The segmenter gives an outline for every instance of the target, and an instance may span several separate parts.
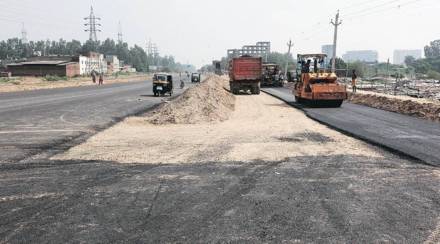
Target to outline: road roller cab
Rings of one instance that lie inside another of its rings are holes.
[[[298,57],[297,80],[293,91],[295,98],[298,103],[304,103],[308,105],[322,107],[340,107],[345,99],[347,99],[347,95],[346,86],[339,83],[336,74],[325,68],[326,60],[326,54],[300,54]]]

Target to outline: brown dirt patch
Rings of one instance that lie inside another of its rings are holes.
[[[395,98],[388,96],[384,96],[377,94],[373,94],[358,93],[354,94],[350,94],[349,101],[353,103],[367,106],[384,110],[392,112],[395,112],[416,117],[430,120],[440,122],[440,104],[432,102],[433,103],[427,102],[416,101],[408,99]]]
[[[179,97],[167,103],[162,104],[159,108],[146,114],[145,116],[145,121],[155,125],[168,124],[193,124],[207,122],[215,122],[224,121],[228,119],[232,113],[235,107],[235,97],[224,89],[228,81],[228,80],[222,77],[216,76],[211,76],[199,85],[186,91]]]

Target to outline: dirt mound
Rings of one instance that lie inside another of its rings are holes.
[[[227,79],[217,76],[211,76],[199,85],[189,89],[176,99],[162,105],[158,108],[150,112],[145,115],[145,120],[153,124],[194,124],[204,122],[217,122],[227,120],[235,108],[235,97],[224,89],[227,83]]]
[[[440,122],[440,105],[433,103],[422,103],[410,100],[405,100],[392,98],[378,95],[366,94],[351,94],[349,97],[349,101],[353,103],[363,105],[388,111],[395,112],[416,117],[422,118],[434,121]]]

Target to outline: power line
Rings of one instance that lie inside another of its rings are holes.
[[[99,22],[101,19],[101,18],[95,16],[93,9],[93,6],[91,6],[91,11],[89,16],[83,19],[89,22],[85,24],[84,25],[89,28],[84,31],[89,32],[89,40],[95,42],[99,41],[98,40],[97,36],[97,32],[101,32],[101,29],[98,28],[102,26]]]

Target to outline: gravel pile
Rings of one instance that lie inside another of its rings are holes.
[[[176,99],[162,105],[158,108],[150,112],[145,115],[145,120],[150,123],[155,124],[193,124],[207,122],[218,122],[227,120],[235,108],[235,97],[224,89],[228,82],[228,80],[222,77],[216,76],[211,76],[199,85],[189,89]]]
[[[362,94],[359,93],[355,94],[351,94],[349,97],[349,101],[356,104],[365,105],[371,107],[412,116],[430,120],[440,122],[440,105],[435,103],[422,103],[417,101],[397,99],[384,96],[368,94]]]

